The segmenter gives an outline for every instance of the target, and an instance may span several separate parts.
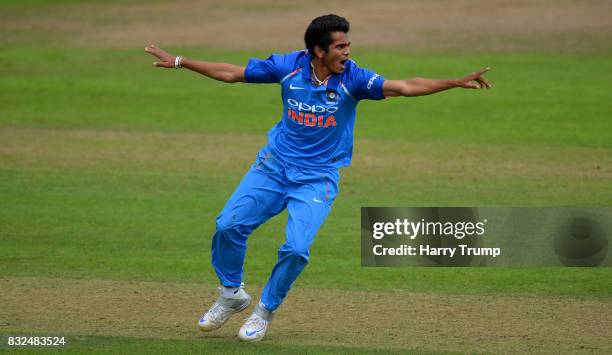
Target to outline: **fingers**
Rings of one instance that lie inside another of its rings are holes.
[[[481,86],[475,79],[474,81],[470,81],[466,83],[464,87],[466,88],[473,89],[480,89],[481,87]]]
[[[477,72],[478,74],[476,78],[475,79],[480,85],[482,88],[489,89],[492,87],[491,83],[483,77],[482,76],[487,72],[491,70],[491,68],[489,67],[487,67]]]
[[[487,67],[477,72],[478,74],[478,76],[480,76],[491,70],[491,68],[489,67]]]
[[[167,67],[168,65],[166,64],[167,58],[164,57],[164,53],[159,48],[152,44],[144,48],[145,52],[149,53],[154,56],[161,60],[162,61],[157,61],[153,63],[153,66],[158,67]]]
[[[488,89],[492,87],[489,81],[488,81],[482,76],[492,68],[487,67],[479,71],[474,72],[466,76],[462,79],[462,87],[466,88],[475,89],[482,89],[480,88]]]
[[[465,81],[462,83],[462,87],[468,89],[488,89],[492,87],[490,83],[482,78],[477,78],[469,81]]]
[[[481,80],[481,84],[487,89],[488,89],[492,88],[492,84],[487,80],[484,78],[480,78]]]
[[[478,83],[480,89],[481,88],[486,89],[490,89],[492,86],[489,81],[481,77],[479,77],[473,80]]]
[[[467,82],[466,83],[465,88],[480,89],[490,89],[492,86],[490,82],[482,76],[492,68],[487,67],[479,71],[473,73],[465,78]]]
[[[144,48],[145,51],[161,59],[161,50],[154,45],[152,44]]]
[[[157,67],[170,68],[174,67],[174,57],[172,57],[166,52],[159,48],[153,44],[151,44],[144,48],[145,52],[149,53],[154,56],[161,60],[159,61],[153,62],[153,66]]]
[[[160,57],[156,47],[155,47],[152,45],[151,45],[144,48],[145,52],[149,53],[159,58]]]

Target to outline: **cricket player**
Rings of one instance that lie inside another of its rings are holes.
[[[491,85],[483,76],[488,68],[454,80],[438,80],[419,78],[404,80],[387,80],[378,74],[357,65],[350,57],[349,23],[345,18],[335,15],[326,15],[313,19],[305,33],[305,49],[285,54],[274,54],[266,59],[250,59],[245,67],[231,64],[200,61],[172,55],[153,45],[148,46],[144,50],[160,59],[153,64],[162,68],[186,68],[216,80],[232,83],[277,83],[281,87],[282,115],[279,121],[268,133],[268,144],[261,149],[255,161],[216,219],[216,231],[212,239],[212,264],[220,281],[220,296],[213,306],[199,319],[200,330],[209,331],[221,327],[234,314],[242,311],[249,306],[252,297],[244,290],[243,269],[248,237],[259,226],[282,211],[288,209],[285,242],[278,251],[278,259],[264,288],[260,300],[238,333],[240,339],[246,341],[260,341],[264,336],[275,312],[308,262],[310,247],[319,229],[330,212],[332,204],[338,193],[339,169],[349,165],[352,157],[353,133],[357,104],[362,100],[381,100],[387,97],[427,95],[453,88],[488,89]]]

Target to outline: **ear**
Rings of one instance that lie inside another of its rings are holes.
[[[315,45],[314,50],[315,56],[320,59],[323,59],[326,53],[319,45]]]

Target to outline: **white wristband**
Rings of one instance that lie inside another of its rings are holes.
[[[183,57],[181,56],[176,56],[175,59],[175,61],[174,65],[175,69],[179,69],[182,68],[181,64]]]

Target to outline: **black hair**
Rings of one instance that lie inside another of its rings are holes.
[[[345,18],[332,14],[316,17],[310,24],[307,29],[304,36],[304,40],[309,53],[313,56],[315,55],[314,50],[315,46],[319,45],[323,50],[327,52],[329,46],[332,42],[331,33],[340,31],[348,34],[350,26],[349,22]]]

